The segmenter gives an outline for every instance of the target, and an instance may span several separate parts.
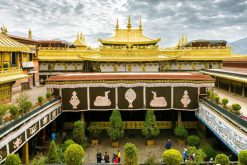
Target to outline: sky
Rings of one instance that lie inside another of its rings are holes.
[[[98,38],[104,39],[111,37],[114,33],[116,21],[118,18],[120,28],[126,28],[128,16],[131,16],[132,27],[138,27],[140,18],[142,19],[143,27],[143,31],[145,35],[151,38],[161,38],[160,47],[168,47],[173,46],[177,43],[178,39],[181,35],[186,35],[189,41],[196,39],[211,39],[226,40],[230,42],[247,37],[247,0],[0,0],[0,26],[6,25],[10,34],[21,35],[27,34],[29,28],[32,30],[33,36],[39,39],[60,39],[70,41],[74,41],[78,32],[82,32],[85,35],[86,43],[93,47],[99,46]]]

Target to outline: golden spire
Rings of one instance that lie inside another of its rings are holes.
[[[130,29],[131,29],[132,25],[131,24],[131,20],[129,15],[128,19],[128,23],[127,28]]]
[[[80,39],[79,32],[77,34],[77,39]]]
[[[3,34],[7,34],[8,32],[7,27],[3,25],[1,28],[1,33]]]
[[[142,27],[142,22],[140,17],[140,21],[139,30],[143,30]]]
[[[119,28],[118,20],[117,18],[116,25],[116,30],[120,29]]]
[[[28,31],[28,39],[32,40],[32,32],[30,28]]]
[[[80,34],[80,40],[83,40],[83,36],[81,31]]]

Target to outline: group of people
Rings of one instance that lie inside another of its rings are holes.
[[[106,151],[104,156],[103,157],[100,151],[98,149],[96,156],[97,163],[110,163],[110,158],[107,152]],[[112,159],[112,163],[120,163],[120,156],[121,158],[120,149],[119,151],[118,149],[117,154],[113,154]]]

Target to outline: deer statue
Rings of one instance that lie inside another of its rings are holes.
[[[110,106],[111,104],[111,102],[109,98],[108,97],[108,93],[109,95],[110,91],[105,91],[104,94],[105,92],[105,96],[97,96],[94,102],[94,106]]]
[[[150,105],[152,107],[166,107],[167,105],[167,103],[165,97],[157,97],[157,93],[153,91],[151,91],[153,94],[153,100],[151,100]]]

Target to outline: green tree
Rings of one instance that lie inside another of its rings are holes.
[[[192,135],[187,137],[187,141],[190,146],[198,146],[200,143],[200,137],[199,137],[195,135]]]
[[[8,154],[4,163],[4,165],[21,165],[21,161],[19,155],[15,154],[9,154],[9,156]]]
[[[174,149],[170,149],[165,151],[164,151],[162,155],[162,157],[163,161],[167,164],[165,165],[180,165],[180,164],[182,160],[182,156],[180,152]]]
[[[5,105],[0,105],[0,124],[4,123],[3,122],[3,119],[2,119],[4,115],[5,115],[7,110],[7,106]]]
[[[76,142],[78,144],[82,145],[84,148],[86,145],[86,143],[87,139],[85,135],[85,133],[84,122],[79,120],[80,121],[76,121],[74,124],[73,134],[73,138],[74,142]]]
[[[218,154],[215,158],[215,163],[218,164],[225,165],[229,165],[230,161],[228,156],[224,154]]]
[[[97,125],[91,122],[88,128],[87,128],[91,135],[93,139],[97,139],[99,136],[102,130],[101,128],[97,127]]]
[[[175,128],[174,131],[174,135],[178,138],[184,140],[186,139],[188,135],[188,132],[183,126],[179,126]]]
[[[209,145],[207,145],[203,147],[202,150],[206,155],[206,156],[204,160],[209,161],[211,157],[212,158],[215,159],[215,158],[217,154],[215,150],[213,149],[214,148]]]
[[[59,163],[60,161],[59,154],[58,153],[58,149],[54,141],[51,141],[50,146],[49,152],[48,153],[46,162],[49,163]]]
[[[9,105],[10,114],[14,117],[12,118],[17,118],[19,115],[19,109],[16,105],[12,105],[10,107]]]
[[[192,147],[189,147],[188,154],[190,157],[193,156],[194,153],[195,155],[194,159],[195,158],[194,164],[200,165],[199,164],[205,160],[203,159],[207,156],[206,155],[202,150],[203,149],[198,149],[194,146],[190,146]]]
[[[82,165],[84,161],[83,159],[85,152],[84,154],[84,150],[80,145],[76,144],[72,144],[65,150],[64,154],[65,162],[67,165]]]
[[[247,165],[247,150],[244,150],[240,151],[239,156],[238,154],[238,159],[239,165]]]
[[[23,115],[23,113],[26,113],[28,109],[27,110],[28,106],[27,108],[27,103],[25,102],[28,102],[29,96],[27,94],[23,93],[22,93],[17,97],[16,101],[17,105],[20,109],[21,115]]]
[[[41,154],[38,154],[38,156],[37,154],[31,162],[31,165],[45,165],[47,157]]]
[[[123,124],[120,112],[118,111],[120,110],[113,110],[111,115],[110,118],[110,124],[108,128],[107,129],[108,136],[113,140],[117,140],[122,137],[124,136],[124,131]]]
[[[147,139],[153,139],[153,137],[157,136],[160,132],[160,131],[157,126],[156,122],[156,118],[154,112],[155,111],[150,110],[148,111],[147,111],[145,119],[144,125],[142,129],[142,133],[145,137],[146,136]]]
[[[138,162],[138,150],[136,146],[135,145],[135,144],[130,143],[126,143],[124,147],[124,165],[136,165],[140,164]]]
[[[222,101],[223,106],[226,107],[228,103],[229,102],[227,98],[223,98]]]

